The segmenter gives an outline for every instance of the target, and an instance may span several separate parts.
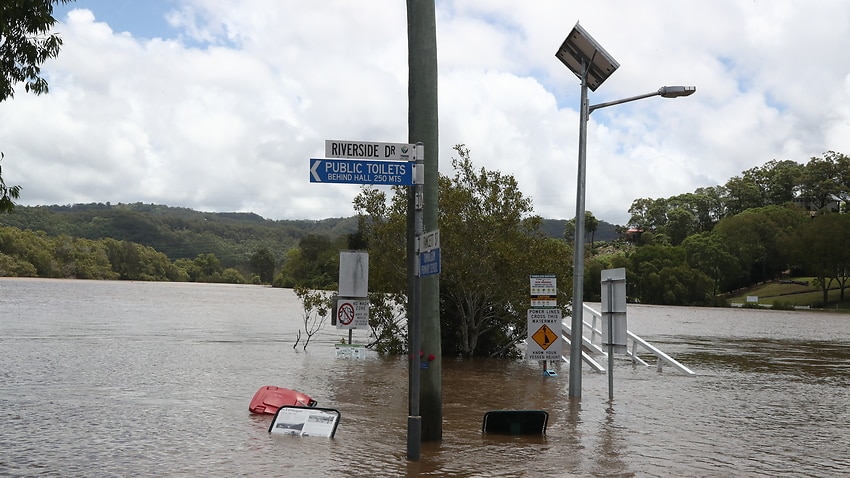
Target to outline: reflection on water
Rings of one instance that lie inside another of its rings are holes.
[[[371,356],[364,360],[335,359],[333,344],[347,334],[328,327],[305,350],[292,348],[301,312],[291,291],[248,286],[0,279],[0,476],[196,476],[200,475],[323,476],[844,476],[850,465],[847,425],[850,421],[850,343],[846,316],[821,313],[641,306],[629,308],[629,327],[698,373],[689,378],[669,368],[637,367],[619,359],[615,368],[614,401],[608,401],[607,377],[584,370],[582,398],[568,399],[568,365],[557,364],[558,377],[545,377],[536,362],[443,359],[443,441],[423,443],[420,461],[406,460],[407,366],[405,358]],[[271,417],[251,415],[246,408],[255,391],[263,385],[287,386],[307,392],[324,407],[340,409],[341,419],[335,439],[312,439],[268,434]],[[550,414],[546,436],[483,435],[481,429],[484,412],[501,409],[544,409]]]

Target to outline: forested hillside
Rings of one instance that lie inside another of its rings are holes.
[[[23,230],[42,231],[49,237],[65,235],[75,238],[98,240],[107,238],[135,243],[152,248],[164,254],[171,260],[196,258],[199,254],[214,254],[224,267],[247,268],[252,255],[260,249],[267,248],[275,257],[275,262],[280,263],[289,249],[296,247],[301,239],[311,234],[336,238],[355,232],[357,227],[356,218],[332,218],[314,221],[306,220],[270,221],[252,213],[218,213],[200,212],[189,209],[150,204],[108,204],[97,203],[60,206],[15,207],[14,213],[0,215],[0,226],[11,226]]]

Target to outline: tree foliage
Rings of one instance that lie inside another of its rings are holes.
[[[333,307],[333,294],[327,291],[313,290],[300,286],[293,289],[296,295],[302,304],[302,312],[303,327],[306,337],[301,349],[305,350],[313,336],[317,334],[323,327]],[[293,348],[297,347],[302,337],[301,330],[299,328]]]
[[[48,236],[66,235],[95,240],[110,238],[132,242],[151,247],[163,253],[172,261],[183,259],[193,260],[200,254],[214,254],[225,268],[235,268],[248,277],[251,270],[250,262],[253,254],[266,247],[273,255],[276,266],[284,263],[287,252],[296,247],[301,239],[312,234],[337,239],[357,231],[356,218],[331,218],[320,220],[269,220],[252,213],[220,213],[200,212],[185,208],[140,203],[128,204],[93,203],[59,206],[16,206],[14,214],[0,216],[0,225],[14,226],[24,230],[44,231]]]
[[[823,305],[829,302],[829,290],[832,284],[836,283],[840,290],[840,299],[844,301],[845,291],[850,281],[850,248],[848,248],[848,239],[850,239],[850,215],[829,213],[814,217],[784,237],[781,241],[792,260],[807,272],[814,275],[821,289]]]
[[[45,61],[58,55],[62,42],[58,34],[50,32],[57,21],[53,16],[53,4],[68,4],[73,0],[13,0],[0,2],[0,102],[13,97],[15,83],[25,82],[25,91],[37,94],[48,93],[48,84],[41,74],[41,66]]]
[[[511,356],[517,342],[525,337],[526,313],[529,306],[529,275],[533,273],[555,273],[564,279],[569,277],[569,250],[564,241],[547,237],[540,232],[541,218],[532,214],[531,200],[523,196],[514,177],[497,172],[474,168],[467,147],[458,144],[455,149],[459,156],[451,162],[456,174],[451,178],[440,176],[440,232],[442,268],[440,283],[442,344],[444,354],[471,356]],[[366,187],[355,201],[355,208],[360,216],[364,234],[369,240],[370,262],[371,285],[384,288],[376,290],[403,295],[405,290],[404,243],[406,193],[399,187],[388,203],[385,193]],[[569,289],[568,280],[561,280],[562,287]]]
[[[14,211],[15,205],[14,199],[19,199],[21,187],[19,186],[7,186],[2,176],[2,163],[0,166],[0,213],[10,213]],[[4,155],[1,151],[0,154],[0,164],[2,162]]]
[[[274,277],[275,263],[275,258],[269,247],[262,247],[255,252],[251,257],[250,264],[252,272],[256,275],[261,283],[266,284],[271,284]]]

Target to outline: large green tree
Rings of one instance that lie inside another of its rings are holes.
[[[514,177],[472,166],[468,148],[460,144],[454,148],[460,156],[453,159],[454,177],[440,177],[440,232],[442,268],[440,285],[441,323],[443,354],[458,356],[510,356],[517,342],[525,338],[526,312],[529,306],[529,275],[535,273],[553,273],[565,280],[558,285],[560,290],[570,290],[570,249],[564,241],[547,237],[541,231],[542,218],[533,214],[531,201],[523,196]],[[367,187],[354,202],[369,242],[370,260],[370,288],[384,292],[401,292],[404,286],[403,249],[406,192],[398,188],[388,204],[384,193]],[[565,294],[559,303],[566,305]]]
[[[268,284],[272,282],[274,276],[275,262],[275,258],[269,247],[263,247],[259,249],[251,256],[250,263],[251,270],[257,275],[261,283]]]
[[[630,285],[629,295],[645,303],[669,305],[709,305],[715,301],[711,295],[713,285],[711,279],[704,273],[688,266],[684,247],[655,244],[637,248],[629,257],[629,266],[627,266],[627,280]]]
[[[816,211],[822,210],[838,199],[850,199],[850,184],[846,181],[850,180],[850,175],[847,171],[850,166],[850,159],[845,155],[830,151],[819,157],[812,157],[803,170],[800,183],[801,195],[809,209]]]
[[[441,179],[441,242],[444,248],[443,259],[446,266],[441,278],[441,300],[444,318],[443,345],[450,353],[468,356],[503,356],[514,350],[515,343],[525,337],[526,311],[529,305],[528,276],[534,273],[555,273],[565,279],[569,270],[569,251],[564,242],[544,237],[540,229],[542,218],[533,215],[531,200],[523,196],[514,177],[495,171],[474,168],[467,147],[458,144],[455,148],[460,157],[453,158],[454,177]]]
[[[702,272],[712,279],[714,285],[711,297],[716,297],[718,293],[724,290],[723,286],[728,284],[739,275],[740,265],[738,261],[725,247],[715,234],[704,232],[687,237],[680,246],[684,249],[687,263],[691,268]]]
[[[850,238],[850,215],[844,214],[829,213],[820,215],[808,220],[781,241],[785,246],[791,258],[808,272],[814,275],[821,289],[823,305],[827,304],[829,300],[828,294],[833,282],[837,283],[840,289],[840,299],[844,300],[845,290],[850,280],[850,249],[847,245]]]
[[[785,206],[771,206],[749,209],[734,216],[727,217],[720,221],[713,231],[724,245],[725,250],[740,260],[741,271],[745,274],[738,285],[743,286],[756,282],[776,278],[789,266],[788,258],[779,246],[779,240],[799,227],[807,216],[800,208],[789,204]]]

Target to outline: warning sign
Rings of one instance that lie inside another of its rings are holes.
[[[337,300],[337,308],[336,312],[337,318],[337,328],[341,329],[368,328],[368,320],[369,300],[341,299]]]
[[[528,320],[527,359],[532,360],[561,360],[562,355],[563,343],[560,337],[561,331],[562,314],[561,309],[553,308],[533,308],[528,310]]]
[[[544,324],[536,332],[532,334],[532,339],[544,350],[548,349],[557,339],[558,337],[548,326]]]

